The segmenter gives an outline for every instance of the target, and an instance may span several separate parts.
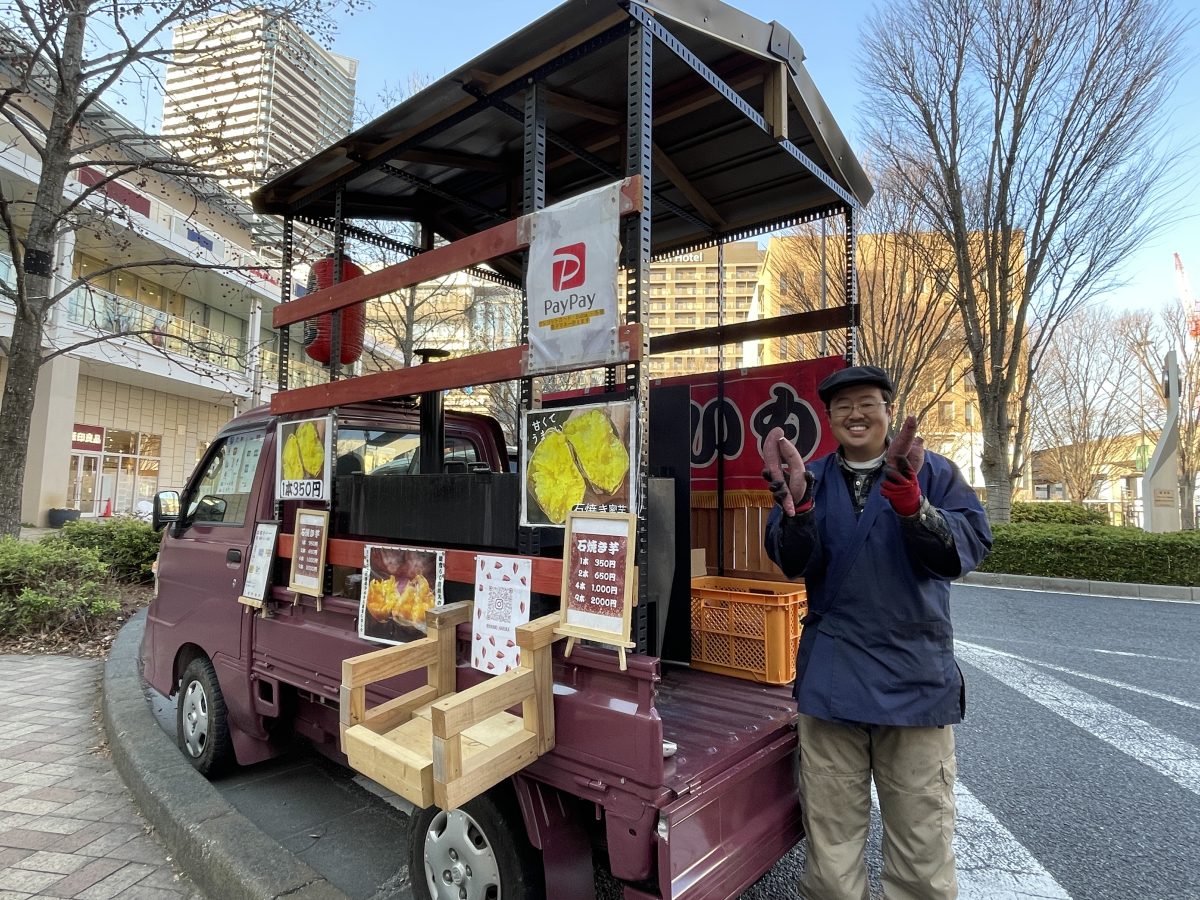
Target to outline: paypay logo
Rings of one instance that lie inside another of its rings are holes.
[[[581,242],[557,248],[553,253],[552,268],[552,282],[553,290],[560,291],[581,287],[586,279],[586,246]]]

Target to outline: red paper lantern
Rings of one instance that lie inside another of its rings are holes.
[[[357,361],[361,356],[365,334],[366,316],[365,303],[361,302],[341,309],[340,364],[346,365]],[[319,363],[328,365],[331,357],[332,325],[333,313],[325,313],[317,317],[305,321],[302,343],[308,356]],[[331,254],[312,265],[307,284],[307,289],[309,293],[333,286],[334,259]],[[363,275],[363,270],[347,257],[343,257],[341,282]]]

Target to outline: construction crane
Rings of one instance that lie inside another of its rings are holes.
[[[1188,325],[1188,332],[1193,341],[1200,337],[1200,311],[1198,311],[1195,299],[1192,295],[1186,273],[1179,253],[1174,253],[1175,276],[1178,295],[1183,306]]]

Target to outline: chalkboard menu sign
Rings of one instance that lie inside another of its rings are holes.
[[[577,637],[618,647],[622,670],[625,666],[625,650],[635,645],[630,641],[631,615],[636,582],[634,569],[636,518],[632,513],[572,512],[567,517],[564,551],[562,598],[558,632],[568,636],[568,655]]]
[[[323,594],[323,580],[328,530],[328,512],[324,510],[304,509],[296,513],[288,589],[296,593],[320,598]]]

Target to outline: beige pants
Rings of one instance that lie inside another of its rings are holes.
[[[954,785],[956,766],[953,728],[852,725],[799,716],[801,802],[808,844],[806,869],[800,885],[803,900],[869,900],[864,851],[869,829],[870,785],[873,774],[883,821],[883,887],[886,900],[953,900],[958,894],[952,841],[955,819]]]

